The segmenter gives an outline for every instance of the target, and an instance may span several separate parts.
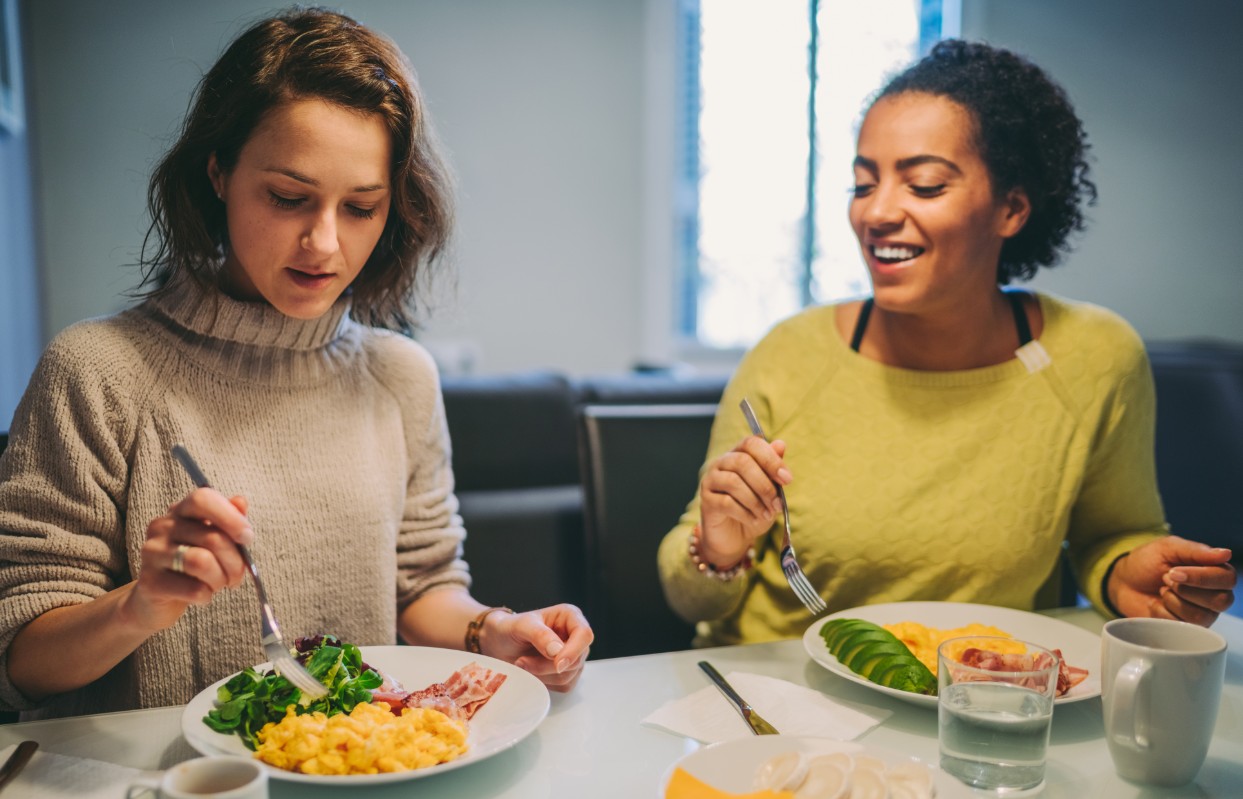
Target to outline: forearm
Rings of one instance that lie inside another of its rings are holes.
[[[410,644],[463,650],[467,625],[487,607],[473,598],[464,587],[446,587],[430,590],[408,605],[401,613],[398,620],[398,632],[401,639]],[[486,621],[479,636],[486,652],[486,639],[490,631]]]
[[[51,695],[78,689],[102,677],[157,631],[139,622],[131,611],[132,596],[135,583],[130,583],[84,603],[54,609],[32,620],[14,637],[7,654],[9,677],[15,687],[32,700],[37,701]]]

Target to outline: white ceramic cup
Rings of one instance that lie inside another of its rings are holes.
[[[1211,630],[1180,621],[1149,618],[1115,619],[1105,624],[1102,639],[1102,698],[1106,741],[1118,775],[1130,781],[1169,787],[1186,784],[1194,778],[1205,760],[1216,720],[1224,676],[1227,644],[1222,636]]]
[[[255,759],[222,755],[196,758],[178,764],[168,769],[159,780],[140,779],[131,784],[126,794],[127,799],[153,794],[164,799],[268,799],[268,776],[264,767]]]

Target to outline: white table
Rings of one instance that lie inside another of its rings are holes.
[[[376,799],[417,795],[421,799],[462,799],[568,797],[643,799],[657,796],[658,781],[671,764],[698,744],[638,723],[659,705],[702,688],[705,683],[696,661],[708,658],[723,672],[738,670],[765,674],[804,684],[838,698],[890,709],[893,715],[858,741],[937,762],[936,712],[885,696],[831,674],[806,656],[800,640],[682,652],[590,662],[576,690],[568,695],[554,694],[550,714],[537,731],[518,745],[479,764],[421,779],[355,790],[353,794]],[[1045,797],[1088,799],[1243,796],[1243,619],[1223,616],[1214,627],[1228,639],[1230,651],[1221,708],[1207,761],[1194,784],[1170,791],[1131,785],[1116,777],[1104,742],[1099,698],[1059,707],[1054,717]],[[0,726],[0,748],[30,737],[39,741],[43,750],[145,769],[160,769],[195,755],[180,735],[181,708],[165,708]],[[272,799],[346,795],[339,789],[272,781]],[[1091,609],[1072,609],[1052,614],[1097,633],[1104,621]]]

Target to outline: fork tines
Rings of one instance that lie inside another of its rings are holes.
[[[786,549],[782,555],[782,570],[791,588],[801,602],[813,613],[818,614],[827,609],[827,605],[814,589],[795,560],[792,550]]]

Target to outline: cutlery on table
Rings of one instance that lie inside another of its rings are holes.
[[[261,643],[275,670],[310,699],[316,699],[327,695],[327,688],[293,657],[291,650],[284,640],[271,605],[268,600],[258,569],[247,547],[239,544],[238,548],[249,571],[257,594],[261,609],[262,638]],[[172,453],[185,469],[197,487],[203,488],[210,487],[210,482],[183,445],[177,444],[172,447]]]
[[[755,735],[770,734],[779,734],[777,730],[768,722],[761,717],[735,690],[717,670],[708,661],[699,661],[698,665],[709,677],[713,682],[737,708]]]
[[[782,570],[792,590],[809,611],[817,615],[827,609],[827,605],[813,587],[797,562],[791,540],[790,519],[786,497],[783,486],[776,484],[779,497],[782,507],[784,523],[784,534],[780,556]],[[743,398],[740,404],[742,411],[753,434],[767,441],[768,439],[764,432],[747,399]]]
[[[38,748],[38,743],[33,740],[25,740],[18,745],[0,769],[0,791],[22,771]]]

